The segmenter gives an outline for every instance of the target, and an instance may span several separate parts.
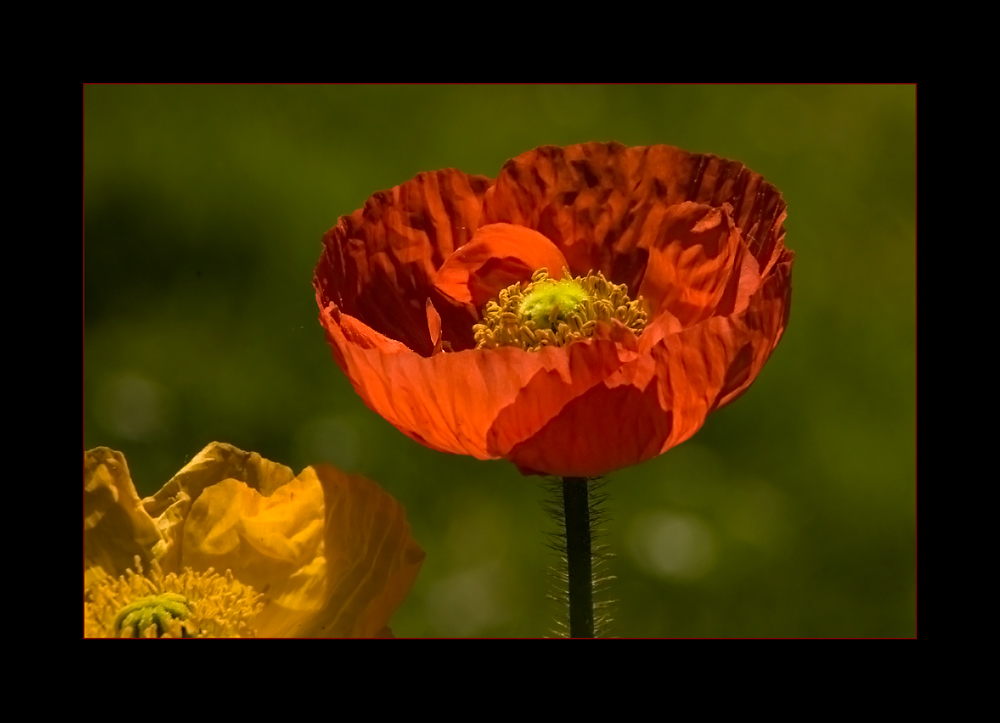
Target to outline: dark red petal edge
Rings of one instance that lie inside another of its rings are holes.
[[[342,216],[335,227],[323,236],[323,251],[315,272],[314,283],[322,309],[328,301],[381,334],[401,342],[423,356],[431,355],[434,346],[427,325],[426,300],[433,297],[442,319],[444,341],[467,344],[472,335],[465,328],[464,312],[439,303],[433,288],[434,273],[446,258],[470,239],[479,225],[483,198],[493,180],[449,169],[418,174],[415,178],[390,190],[374,194],[363,207],[349,216]],[[450,338],[459,332],[466,333],[462,341]]]

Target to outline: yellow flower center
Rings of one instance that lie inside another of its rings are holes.
[[[119,578],[105,577],[85,593],[84,608],[85,637],[254,637],[252,622],[262,608],[261,597],[250,587],[235,580],[230,570],[223,576],[211,569],[198,573],[187,567],[179,574],[164,575],[155,560],[149,575],[143,575],[142,566],[136,557],[136,572],[129,570]]]
[[[642,297],[632,300],[625,285],[611,284],[600,271],[581,277],[570,277],[568,270],[564,270],[564,278],[558,281],[550,278],[545,267],[535,272],[527,285],[515,284],[500,291],[498,301],[489,301],[483,310],[483,319],[473,327],[477,349],[513,346],[529,351],[537,350],[545,346],[560,346],[592,335],[599,321],[609,323],[615,318],[638,335],[646,325],[647,316],[642,307]]]
[[[534,283],[529,286],[519,306],[519,313],[522,318],[530,319],[538,329],[547,328],[555,331],[560,323],[564,323],[572,317],[577,308],[591,297],[575,279],[564,279],[557,281],[547,278],[538,283]]]

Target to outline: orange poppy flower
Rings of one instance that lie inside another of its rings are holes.
[[[336,360],[366,404],[414,440],[436,450],[511,461],[525,473],[592,477],[653,458],[695,434],[709,413],[733,401],[749,387],[778,342],[788,321],[792,254],[783,244],[786,206],[777,189],[738,162],[664,146],[626,148],[620,144],[590,143],[563,148],[544,146],[506,162],[496,181],[451,169],[420,174],[404,184],[377,194],[326,234],[314,279],[321,320]],[[569,319],[565,308],[591,296],[587,309],[607,306],[608,314]],[[541,284],[554,301],[531,301],[529,290]],[[570,275],[565,294],[553,280]]]

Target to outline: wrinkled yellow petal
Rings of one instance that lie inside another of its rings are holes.
[[[305,636],[340,637],[375,637],[381,634],[392,614],[405,598],[412,586],[425,555],[413,539],[402,506],[375,483],[359,475],[348,475],[326,464],[305,469],[299,479],[316,479],[322,484],[326,505],[326,533],[325,540],[328,598],[322,610],[298,634]]]
[[[192,506],[184,527],[181,564],[194,569],[230,569],[236,578],[265,595],[265,616],[260,622],[265,623],[272,617],[281,617],[281,631],[267,633],[274,636],[289,634],[286,628],[293,628],[324,605],[323,545],[324,504],[322,487],[314,480],[293,480],[266,496],[237,480],[228,479],[204,490]]]
[[[147,513],[154,518],[164,542],[158,553],[164,571],[176,571],[180,569],[181,539],[185,522],[193,503],[206,488],[228,479],[235,479],[267,495],[293,479],[295,475],[290,468],[264,459],[256,452],[246,452],[228,444],[213,442],[207,446],[176,474],[154,496],[145,498],[142,503]]]
[[[84,536],[85,590],[106,575],[118,576],[134,565],[137,554],[143,563],[148,563],[153,557],[153,549],[161,539],[153,520],[143,507],[132,481],[123,454],[103,446],[84,452]]]

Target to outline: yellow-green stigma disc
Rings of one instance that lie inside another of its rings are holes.
[[[578,282],[571,279],[553,280],[549,279],[544,282],[536,284],[525,296],[520,305],[519,311],[522,318],[530,319],[539,328],[557,329],[560,321],[565,322],[581,303],[590,297]]]
[[[116,616],[114,623],[115,633],[129,637],[161,637],[175,627],[173,622],[186,620],[191,614],[188,600],[182,595],[175,593],[163,593],[161,594],[137,599],[122,608]],[[147,633],[147,629],[154,626],[157,630]]]

